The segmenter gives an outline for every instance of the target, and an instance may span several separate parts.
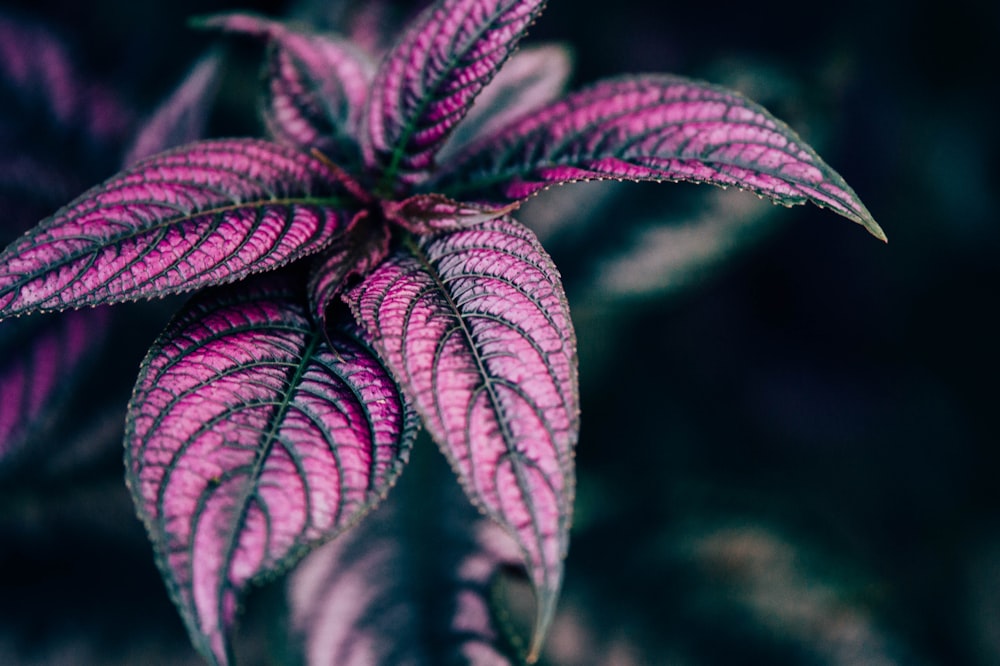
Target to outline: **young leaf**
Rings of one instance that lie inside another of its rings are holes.
[[[555,183],[590,179],[679,180],[745,188],[787,206],[809,201],[832,210],[863,226],[883,241],[885,235],[848,184],[788,127],[761,107],[736,93],[708,84],[667,75],[652,75],[608,80],[594,85],[513,123],[498,134],[464,150],[428,187],[459,199],[519,200]]]
[[[571,73],[571,53],[565,46],[553,44],[522,48],[512,56],[488,85],[483,88],[465,118],[457,125],[438,155],[438,162],[445,163],[461,148],[480,137],[490,135],[517,117],[553,101],[563,94]]]
[[[145,160],[80,196],[0,253],[0,318],[29,311],[42,311],[158,296],[238,279],[250,273],[269,270],[320,249],[345,230],[350,219],[343,209],[349,202],[330,167],[321,161],[276,144],[248,139],[197,143]]]
[[[424,235],[445,231],[452,231],[470,227],[504,215],[519,207],[518,202],[501,207],[458,202],[443,196],[434,194],[419,194],[400,201],[392,200],[383,202],[383,211],[388,220],[415,234]]]
[[[289,578],[288,599],[295,642],[303,647],[304,663],[346,666],[435,666],[439,664],[475,664],[479,666],[510,666],[510,648],[498,623],[494,597],[496,577],[520,564],[518,545],[499,526],[481,515],[463,499],[461,490],[442,459],[418,444],[406,473],[384,503],[348,533],[308,555]]]
[[[439,0],[416,19],[381,64],[373,84],[366,116],[367,130],[361,136],[366,162],[382,171],[384,189],[398,182],[413,183],[425,177],[434,160],[434,156],[455,125],[465,116],[479,92],[495,75],[544,6],[544,0]]]
[[[536,657],[554,612],[568,540],[574,485],[572,451],[578,435],[578,394],[575,337],[557,271],[531,232],[512,220],[498,219],[473,228],[429,237],[392,255],[359,285],[345,296],[384,360],[415,403],[426,426],[450,460],[470,497],[517,539],[536,590],[538,609],[532,652]]]
[[[333,348],[311,322],[304,302],[300,302],[301,284],[273,280],[195,299],[172,323],[153,346],[143,364],[130,406],[125,438],[127,477],[139,512],[149,530],[168,589],[182,613],[194,643],[205,656],[222,665],[230,661],[228,641],[241,593],[248,585],[290,565],[312,547],[346,529],[385,495],[406,460],[416,425],[394,381],[349,326],[332,333]]]
[[[167,98],[160,105],[145,123],[127,151],[123,164],[129,165],[170,148],[191,142],[202,137],[209,112],[210,98],[217,84],[220,66],[220,57],[214,53],[202,57],[191,69],[179,87]]]
[[[306,151],[316,148],[338,161],[353,158],[357,150],[355,136],[375,67],[367,57],[347,41],[335,37],[294,30],[279,22],[250,14],[227,14],[203,19],[200,24],[266,39],[271,43],[265,68],[265,87],[263,103],[264,120],[271,134],[279,141]]]
[[[103,332],[107,325],[108,313],[106,308],[67,313],[43,319],[30,319],[7,322],[0,325],[0,463],[14,452],[35,427],[41,423],[103,339]]]

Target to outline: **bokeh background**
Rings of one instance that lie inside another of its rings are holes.
[[[885,246],[848,222],[817,208],[777,209],[749,195],[686,185],[569,186],[533,201],[522,218],[537,227],[566,278],[580,341],[583,426],[578,452],[579,497],[563,601],[545,659],[550,664],[1000,664],[1000,489],[998,482],[1000,330],[995,313],[1000,276],[1000,226],[994,203],[1000,146],[993,97],[1000,18],[998,3],[955,0],[945,5],[901,2],[680,2],[553,0],[528,39],[567,41],[575,51],[575,86],[622,72],[669,71],[741,88],[791,124],[851,183],[889,235]],[[87,436],[58,429],[0,476],[0,664],[199,664],[165,592],[124,488],[117,429],[139,360],[177,302],[136,307],[132,326],[116,331],[92,385],[69,405]],[[150,109],[218,39],[186,27],[187,16],[234,9],[331,18],[334,2],[258,2],[1,0],[0,9],[49,24],[73,45],[82,71],[120,91],[137,109]],[[255,102],[259,48],[229,40],[226,75],[210,120],[210,135],[259,134]],[[278,629],[252,602],[241,636],[245,663],[276,663],[271,640]],[[393,3],[401,18],[417,3]]]

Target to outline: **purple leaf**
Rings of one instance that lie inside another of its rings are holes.
[[[418,235],[425,235],[445,231],[452,231],[470,227],[502,216],[517,208],[520,203],[516,203],[500,207],[457,202],[441,195],[430,194],[412,196],[401,201],[384,201],[383,212],[388,220]]]
[[[460,148],[480,137],[491,135],[517,117],[553,101],[563,94],[571,73],[572,63],[571,53],[565,46],[553,44],[538,46],[524,47],[513,55],[488,85],[484,87],[466,116],[456,127],[438,155],[439,162],[446,163]]]
[[[362,211],[352,225],[353,229],[351,233],[335,240],[314,265],[309,278],[308,291],[311,313],[322,330],[326,328],[326,316],[328,308],[350,278],[365,275],[388,255],[390,241],[389,228],[383,224],[373,224],[369,222],[367,211]]]
[[[210,54],[201,58],[191,69],[179,87],[162,103],[145,123],[127,151],[123,164],[129,165],[170,148],[191,142],[202,137],[210,108],[210,100],[218,81],[220,59],[217,54]]]
[[[34,428],[40,425],[59,401],[103,339],[102,333],[108,322],[108,312],[105,308],[67,313],[53,317],[5,322],[0,326],[0,463],[17,450]]]
[[[291,565],[309,549],[345,530],[385,495],[405,462],[417,424],[390,376],[350,327],[341,327],[333,337],[332,349],[309,318],[298,282],[269,281],[195,299],[154,344],[143,364],[130,407],[125,439],[127,475],[136,505],[150,533],[167,586],[201,652],[218,663],[229,663],[228,635],[233,625],[241,593],[252,583]]]
[[[202,24],[267,39],[272,43],[265,72],[264,119],[271,134],[279,141],[304,150],[318,149],[335,159],[342,160],[347,151],[355,152],[360,114],[367,98],[369,85],[374,72],[374,64],[349,42],[334,37],[293,30],[278,22],[248,14],[229,14],[205,19]]]
[[[106,87],[91,82],[80,72],[67,48],[43,26],[0,14],[0,89],[4,89],[3,103],[0,109],[0,137],[12,128],[5,127],[4,116],[14,108],[36,114],[49,126],[61,130],[71,128],[80,129],[97,145],[121,142],[132,125],[133,116]]]
[[[421,454],[434,452],[417,446],[406,474],[385,501],[353,530],[309,555],[289,578],[288,597],[293,632],[308,664],[348,666],[435,666],[439,664],[475,664],[479,666],[505,666],[512,663],[506,653],[511,652],[496,621],[494,580],[506,569],[518,567],[521,558],[517,545],[497,524],[483,517],[463,499],[458,484],[442,460],[422,459]]]
[[[517,539],[536,590],[538,610],[531,653],[536,657],[554,612],[562,575],[562,560],[566,553],[574,487],[572,452],[578,433],[578,394],[575,337],[557,271],[533,235],[515,221],[500,219],[466,230],[429,237],[394,254],[345,297],[398,381],[414,400],[426,426],[450,460],[470,497]]]
[[[743,96],[709,84],[666,75],[652,75],[611,80],[599,83],[518,121],[463,152],[428,187],[454,197],[505,201],[522,199],[553,184],[588,179],[679,180],[745,188],[786,206],[809,201],[828,208],[862,225],[883,241],[885,235],[849,185],[786,125]]]
[[[373,85],[366,117],[367,129],[362,138],[366,162],[382,171],[382,186],[385,190],[397,183],[414,183],[424,178],[433,164],[434,156],[455,125],[465,116],[479,92],[495,75],[543,8],[544,0],[439,0],[412,23],[395,47],[382,62]]]
[[[236,279],[251,273],[272,269],[320,249],[347,228],[350,217],[341,211],[349,202],[330,167],[320,160],[275,144],[250,139],[202,142],[145,160],[87,192],[43,222],[0,254],[0,317],[31,311],[45,311],[176,293]]]

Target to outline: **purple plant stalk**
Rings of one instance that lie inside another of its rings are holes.
[[[442,449],[471,501],[513,538],[536,591],[537,613],[526,661],[536,661],[554,615],[567,553],[575,484],[573,454],[580,424],[575,333],[558,271],[533,234],[510,215],[525,199],[556,183],[603,179],[686,181],[744,188],[786,206],[811,200],[886,238],[852,189],[789,128],[740,94],[668,74],[620,77],[563,97],[566,58],[513,52],[544,6],[542,0],[438,0],[415,19],[377,64],[349,42],[243,14],[206,18],[202,24],[262,40],[269,44],[263,113],[274,140],[228,139],[196,143],[142,160],[66,205],[0,254],[0,317],[208,289],[190,302],[156,341],[142,366],[126,421],[126,476],[162,572],[196,647],[213,663],[231,663],[230,637],[245,588],[293,565],[306,553],[357,523],[388,491],[400,472],[420,422]],[[459,131],[468,115],[472,132]]]

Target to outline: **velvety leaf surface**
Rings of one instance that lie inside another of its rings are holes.
[[[434,451],[417,446],[407,472],[382,504],[350,532],[310,554],[289,578],[288,599],[295,645],[303,645],[304,661],[312,666],[436,666],[440,664],[474,664],[478,666],[500,666],[518,662],[507,657],[511,650],[498,625],[492,587],[502,568],[519,566],[521,555],[515,542],[496,524],[480,515],[464,498],[454,476]]]
[[[346,40],[293,29],[279,22],[248,14],[230,14],[206,19],[203,24],[267,39],[271,44],[265,69],[264,120],[270,132],[277,140],[307,151],[316,148],[338,161],[356,151],[357,128],[375,66],[367,57]]]
[[[106,309],[94,309],[41,318],[4,322],[0,326],[0,463],[17,449],[34,428],[42,422],[76,378],[81,368],[103,340],[102,332],[107,325],[108,313]]]
[[[329,167],[319,160],[276,144],[249,139],[216,141],[195,144],[145,160],[85,193],[0,253],[0,317],[35,310],[52,310],[175,293],[235,279],[253,272],[271,269],[322,248],[345,229],[350,218],[341,211],[347,202]]]
[[[523,551],[528,571],[537,591],[539,611],[532,651],[536,654],[554,612],[567,545],[574,487],[572,451],[578,435],[578,394],[575,337],[557,271],[531,232],[512,220],[500,219],[466,230],[429,237],[394,254],[345,297],[385,361],[416,404],[426,426],[447,455],[471,498],[515,536]]]
[[[191,69],[178,88],[163,101],[141,128],[127,151],[123,163],[128,165],[170,148],[202,138],[210,111],[211,99],[218,82],[220,67],[220,57],[214,53],[202,57]]]
[[[219,664],[229,662],[227,636],[234,622],[241,591],[254,581],[288,566],[308,549],[346,529],[382,497],[398,475],[415,433],[415,424],[394,382],[369,349],[345,326],[332,335],[332,349],[310,319],[297,280],[288,286],[267,281],[262,286],[241,284],[224,293],[208,294],[190,304],[157,340],[143,364],[130,407],[126,436],[126,472],[135,502],[153,540],[160,565],[172,597],[181,610],[196,647]]]
[[[496,136],[484,140],[464,151],[428,187],[457,198],[520,199],[556,183],[590,179],[679,180],[745,188],[787,206],[809,201],[832,210],[860,224],[882,240],[885,235],[848,184],[788,127],[761,107],[737,93],[708,84],[666,75],[652,75],[604,81],[570,96],[508,126]]]
[[[480,137],[491,135],[506,124],[521,115],[555,100],[564,92],[571,73],[572,61],[570,50],[557,43],[537,46],[523,47],[511,56],[489,84],[483,88],[465,117],[455,128],[438,155],[438,162],[445,163],[462,147]]]
[[[453,128],[465,116],[479,92],[493,78],[544,6],[544,0],[439,0],[415,20],[381,64],[372,87],[366,119],[368,129],[362,136],[366,161],[383,172],[383,186],[420,181],[431,167],[436,153]]]

